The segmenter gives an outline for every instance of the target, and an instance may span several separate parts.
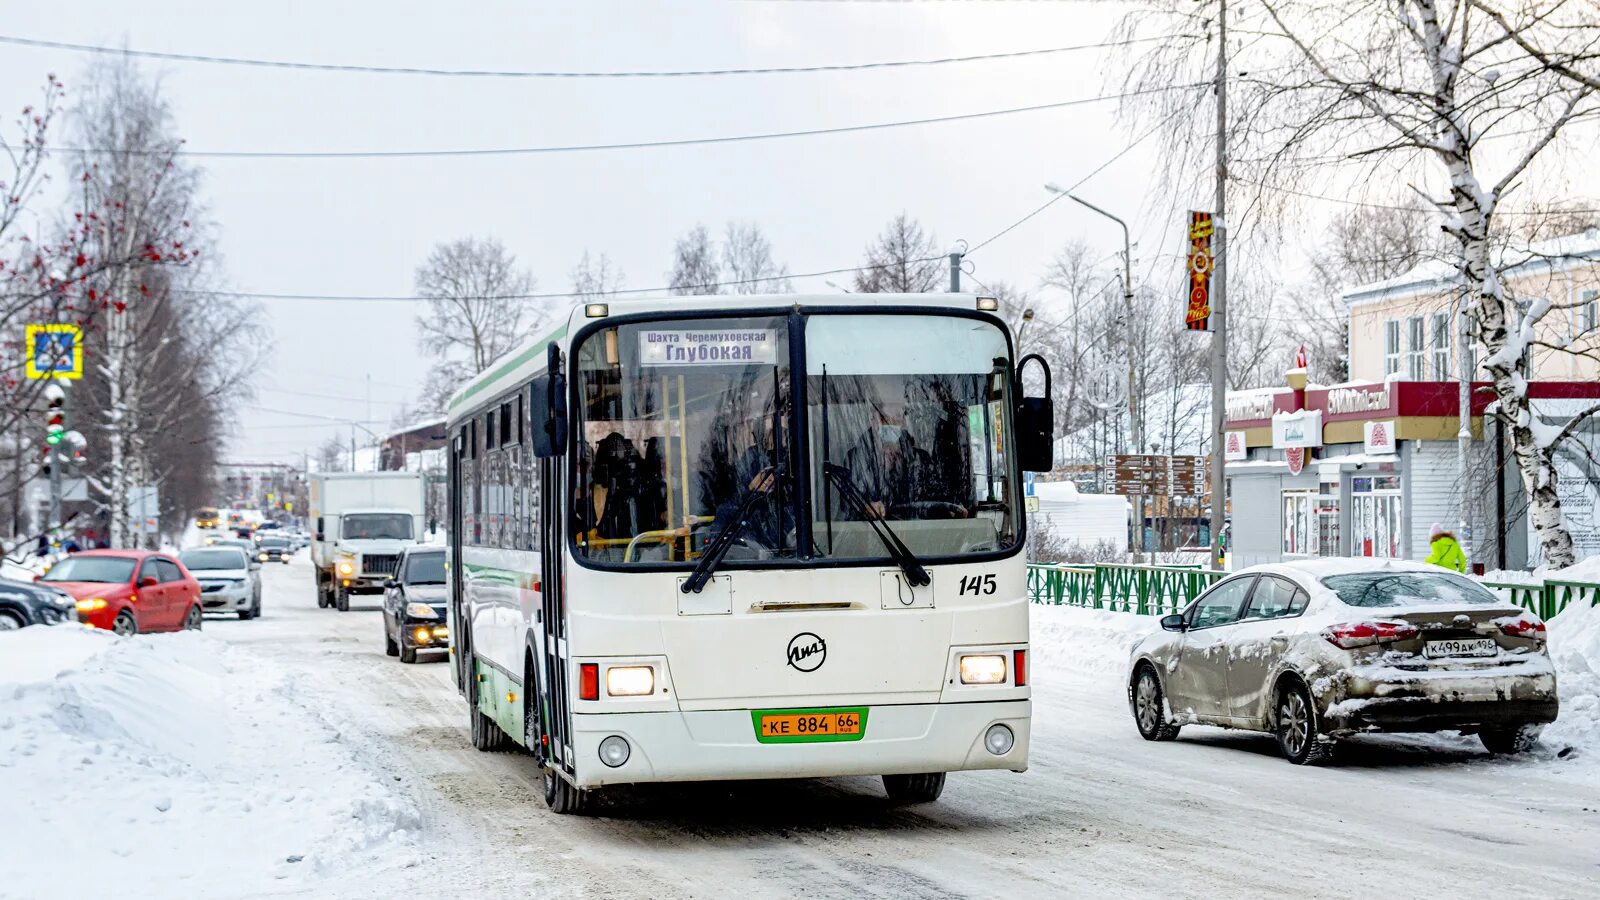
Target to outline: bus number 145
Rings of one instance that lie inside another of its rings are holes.
[[[988,574],[979,576],[963,576],[959,583],[959,593],[977,595],[991,595],[995,593],[997,588],[995,574]]]

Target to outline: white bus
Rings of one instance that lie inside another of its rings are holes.
[[[449,404],[451,609],[456,679],[469,704],[473,744],[484,751],[527,747],[544,770],[546,800],[558,812],[578,811],[591,790],[616,783],[881,774],[888,795],[904,803],[936,800],[949,770],[1026,769],[1031,724],[1021,471],[1049,469],[1051,432],[1047,369],[1043,397],[1024,398],[1009,333],[992,299],[963,295],[789,296],[644,299],[579,306],[556,332],[519,350],[463,388]]]

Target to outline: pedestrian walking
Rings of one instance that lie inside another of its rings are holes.
[[[1424,562],[1462,573],[1467,572],[1467,559],[1456,537],[1440,523],[1433,523],[1430,532],[1430,553]]]

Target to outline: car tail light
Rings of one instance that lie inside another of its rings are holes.
[[[1370,622],[1349,623],[1333,625],[1324,630],[1323,635],[1326,640],[1343,649],[1353,649],[1359,647],[1412,639],[1420,633],[1416,626],[1403,622],[1374,621]]]
[[[599,690],[598,663],[582,663],[579,667],[579,700],[599,700]]]
[[[1511,636],[1529,638],[1540,641],[1546,640],[1546,625],[1541,619],[1530,613],[1524,613],[1515,619],[1501,619],[1498,623],[1502,632]]]
[[[1014,686],[1027,686],[1027,651],[1019,649],[1014,652]]]

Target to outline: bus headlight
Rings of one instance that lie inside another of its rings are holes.
[[[609,767],[616,768],[626,763],[631,754],[631,749],[626,739],[618,735],[611,735],[601,741],[598,748],[598,753],[601,761]]]
[[[961,684],[1001,684],[1006,682],[1006,660],[1004,655],[999,654],[963,655],[959,662]]]
[[[653,668],[649,666],[613,666],[606,670],[606,687],[608,696],[644,696],[652,694],[654,690],[654,677]]]

